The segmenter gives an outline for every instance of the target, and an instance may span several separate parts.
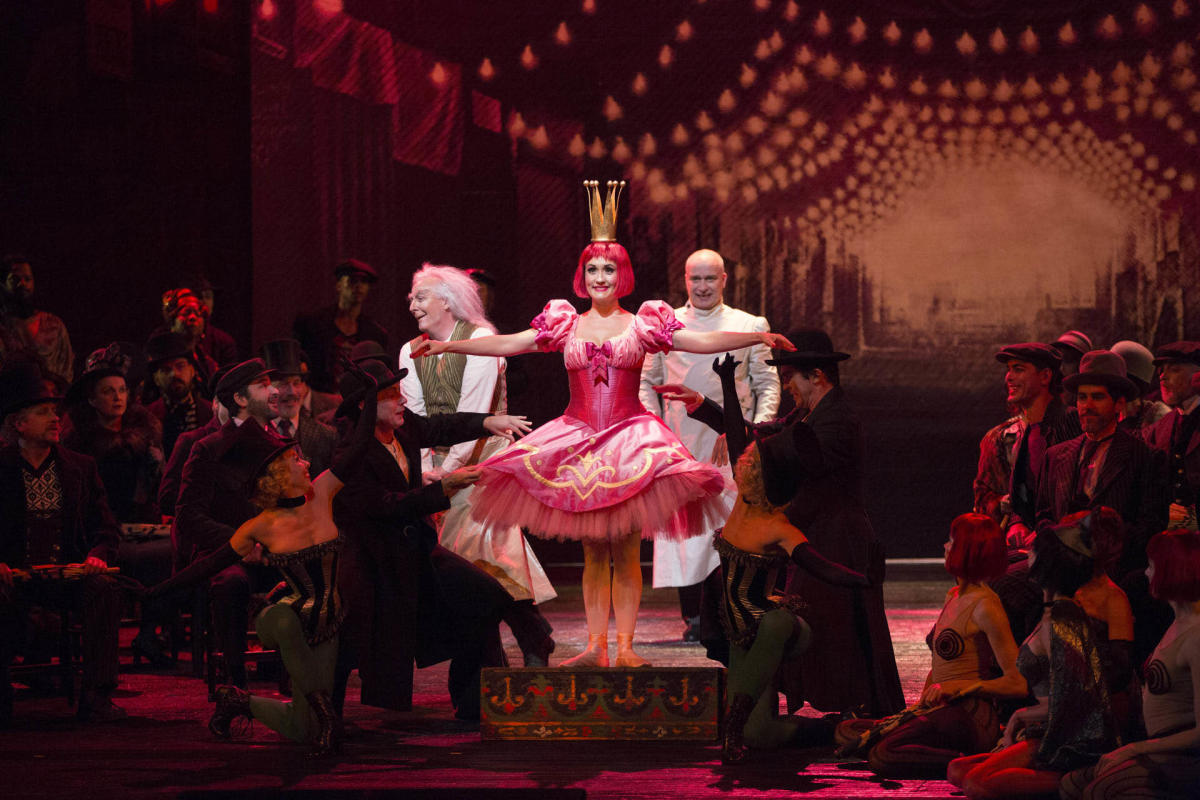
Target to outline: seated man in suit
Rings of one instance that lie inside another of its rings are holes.
[[[279,439],[267,426],[278,414],[278,390],[272,384],[265,362],[254,358],[232,367],[217,384],[217,399],[230,413],[230,420],[215,432],[196,442],[183,469],[173,532],[177,566],[182,567],[224,545],[240,525],[258,513],[249,500],[251,476],[232,453],[245,433]],[[222,570],[209,585],[216,637],[224,659],[229,683],[245,689],[246,683],[244,659],[248,621],[248,606],[252,592],[270,590],[279,580],[278,571],[250,561]]]
[[[78,613],[82,621],[82,689],[77,713],[80,720],[111,721],[127,716],[109,697],[117,685],[118,641],[121,599],[116,580],[103,572],[117,557],[120,530],[108,506],[95,460],[59,445],[59,397],[51,396],[36,365],[26,364],[11,367],[0,376],[0,409],[8,442],[0,446],[0,728],[10,721],[13,701],[8,669],[36,606]],[[22,580],[25,569],[43,564],[78,565],[79,577],[67,580]]]

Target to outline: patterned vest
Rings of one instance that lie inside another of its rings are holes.
[[[462,385],[467,355],[459,353],[443,353],[440,358],[428,358],[414,359],[415,370],[421,385],[424,398],[426,415],[456,413],[462,392]],[[506,414],[506,395],[505,372],[500,369],[489,410],[491,414]],[[449,341],[468,340],[478,328],[473,324],[461,320],[456,323]],[[479,439],[471,457],[466,463],[473,464],[478,461],[487,439]],[[444,457],[449,447],[434,448],[435,453]]]

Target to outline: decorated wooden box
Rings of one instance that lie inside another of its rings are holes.
[[[724,690],[724,670],[718,667],[654,667],[638,669],[610,668],[487,668],[482,671],[481,691],[482,695],[481,731],[483,739],[542,740],[675,740],[712,741],[717,738]]]

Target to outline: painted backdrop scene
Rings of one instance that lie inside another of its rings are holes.
[[[334,264],[355,257],[380,272],[364,307],[388,332],[392,352],[417,332],[406,303],[412,275],[424,262],[486,269],[496,280],[492,317],[502,331],[522,330],[550,298],[571,296],[571,276],[588,232],[582,179],[626,179],[618,234],[632,255],[638,285],[627,306],[653,298],[683,303],[683,261],[697,247],[714,248],[726,258],[728,304],[768,317],[774,330],[820,326],[848,353],[841,376],[868,434],[870,511],[891,556],[938,556],[950,518],[969,508],[979,437],[1006,414],[998,346],[1082,329],[1098,347],[1126,337],[1151,346],[1200,335],[1197,177],[1200,173],[1200,2],[1193,0],[542,0],[516,3],[476,0],[88,0],[82,3],[5,3],[0,35],[8,125],[0,126],[5,188],[0,193],[5,249],[36,253],[39,294],[54,298],[79,358],[114,338],[142,342],[159,314],[159,296],[183,277],[203,271],[217,287],[216,321],[247,348],[290,333],[295,315],[334,304]],[[526,355],[510,363],[509,407],[544,423],[567,406],[566,378],[557,355]]]

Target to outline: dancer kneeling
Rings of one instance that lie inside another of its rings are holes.
[[[281,570],[290,590],[287,595],[262,611],[254,623],[263,646],[278,650],[291,678],[294,698],[291,703],[253,696],[234,686],[217,687],[216,709],[209,722],[209,730],[218,737],[230,739],[232,723],[239,718],[255,718],[293,741],[314,743],[312,756],[325,756],[341,748],[341,723],[331,701],[338,647],[338,630],[342,620],[342,603],[336,587],[337,563],[342,541],[332,517],[332,500],[344,484],[340,478],[363,453],[374,428],[376,391],[369,391],[351,441],[331,467],[311,481],[295,440],[279,439],[246,423],[232,455],[247,462],[255,475],[251,501],[263,511],[240,526],[226,545],[150,590],[146,597],[159,597],[181,592],[243,559],[259,543],[264,549],[264,562]],[[372,375],[346,362],[365,384],[376,385]]]
[[[972,798],[1041,796],[1055,793],[1063,773],[1091,764],[1121,741],[1109,691],[1111,666],[1102,655],[1103,638],[1098,620],[1091,619],[1074,594],[1093,577],[1092,515],[1039,530],[1030,555],[1030,576],[1048,596],[1042,621],[1019,649],[1017,664],[1038,704],[1015,712],[1007,723],[1001,743],[1002,749],[985,756],[969,756],[950,762],[946,777]]]
[[[1193,531],[1168,531],[1154,536],[1146,547],[1150,564],[1147,571],[1152,596],[1169,603],[1176,617],[1153,652],[1145,668],[1142,709],[1148,739],[1129,743],[1105,755],[1094,765],[1065,775],[1058,790],[1063,800],[1100,800],[1119,797],[1194,798],[1200,783],[1200,731],[1195,713],[1200,706],[1200,535]]]
[[[786,570],[789,558],[819,579],[838,585],[863,587],[871,585],[867,577],[825,559],[810,546],[805,535],[788,521],[782,510],[786,498],[770,497],[767,488],[771,472],[800,468],[791,438],[803,429],[798,427],[746,447],[746,428],[737,399],[732,356],[726,356],[723,362],[713,364],[722,380],[728,446],[739,493],[734,509],[715,541],[724,576],[722,622],[730,641],[730,663],[728,675],[728,701],[722,757],[727,763],[744,760],[747,744],[757,748],[777,747],[795,739],[801,729],[799,719],[778,717],[778,694],[773,682],[780,663],[803,652],[810,643],[811,631],[800,615],[803,605],[799,598],[775,595],[777,578]]]
[[[954,519],[945,548],[945,567],[958,581],[948,592],[943,608],[926,641],[932,652],[932,665],[919,702],[899,714],[882,720],[847,720],[837,727],[838,755],[865,752],[872,770],[881,776],[897,778],[942,777],[951,759],[992,749],[1000,733],[996,698],[1025,698],[1028,686],[1017,668],[1017,650],[1001,600],[984,582],[1005,573],[1007,562],[1005,538],[996,522],[986,515],[967,513]]]

